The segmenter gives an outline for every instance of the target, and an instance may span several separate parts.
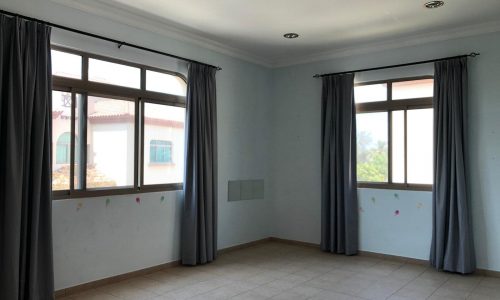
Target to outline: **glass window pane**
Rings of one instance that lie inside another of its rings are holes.
[[[186,95],[187,85],[185,81],[180,77],[164,73],[147,70],[146,73],[146,90],[170,94],[184,96]]]
[[[355,103],[364,103],[368,102],[387,101],[387,86],[386,82],[381,84],[375,84],[355,86],[354,90],[355,94]]]
[[[423,184],[433,184],[433,109],[416,109],[416,110],[407,110],[407,169],[408,183]]]
[[[140,89],[140,69],[135,67],[109,62],[91,58],[89,61],[89,80],[102,83],[117,85]]]
[[[371,182],[388,182],[388,112],[378,112],[376,113],[361,113],[356,115],[357,121],[357,177],[358,181]]]
[[[87,145],[87,188],[134,186],[134,156],[135,112],[135,103],[131,101],[120,100],[90,96],[88,96]]]
[[[395,183],[405,183],[404,164],[404,125],[404,111],[393,111],[392,114],[392,181]]]
[[[397,82],[392,83],[392,99],[394,100],[409,99],[416,98],[433,97],[433,79],[424,79],[420,80],[416,80]]]
[[[55,50],[51,50],[52,72],[53,75],[66,77],[78,79],[82,79],[82,57],[78,55],[70,53]]]
[[[184,163],[184,134],[185,108],[149,103],[145,103],[144,108],[144,162],[143,166],[144,182],[145,185],[154,184],[179,183],[183,182]]]
[[[71,137],[71,93],[56,91],[52,91],[52,148],[52,190],[69,190],[70,186],[70,163],[71,147],[70,143]]]
[[[76,100],[75,107],[75,144],[74,149],[75,153],[74,174],[74,189],[83,189],[80,178],[80,172],[81,172],[80,168],[81,154],[82,154],[81,147],[80,138],[83,134],[81,131],[83,127],[81,123],[84,120],[80,118],[83,98],[83,95],[77,93],[75,99]]]

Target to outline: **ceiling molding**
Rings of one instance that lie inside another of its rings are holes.
[[[468,37],[476,35],[491,33],[500,31],[500,21],[496,21],[460,27],[449,30],[444,30],[413,35],[397,39],[387,39],[379,42],[363,43],[349,47],[334,49],[322,52],[313,53],[309,55],[284,58],[276,58],[272,60],[261,57],[244,50],[228,46],[222,43],[192,32],[160,17],[131,8],[126,8],[118,4],[113,5],[111,0],[89,0],[85,1],[71,0],[51,0],[51,1],[120,23],[147,31],[159,34],[174,39],[190,43],[207,49],[266,67],[277,68],[345,57],[370,53],[399,48]]]
[[[80,1],[76,0],[50,0],[53,2],[111,20],[120,23],[147,31],[155,33],[177,40],[190,43],[210,50],[266,67],[271,67],[273,63],[263,58],[243,50],[228,46],[224,44],[183,29],[178,28],[156,16],[140,12],[139,10],[128,10],[121,6],[115,5],[99,0]]]
[[[425,44],[462,38],[478,35],[492,33],[500,31],[500,21],[490,22],[456,28],[452,30],[446,30],[410,36],[399,39],[386,40],[374,43],[363,43],[356,46],[334,49],[305,56],[300,56],[293,58],[287,58],[282,60],[276,59],[271,66],[274,68],[278,68],[333,59],[358,55],[367,54],[375,52]]]

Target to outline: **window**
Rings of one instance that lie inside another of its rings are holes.
[[[413,78],[390,80],[379,82],[360,83],[355,86],[355,100],[357,111],[357,178],[359,187],[378,188],[411,189],[418,189],[427,190],[431,189],[433,181],[433,81],[432,77]]]
[[[143,184],[157,184],[161,182],[171,183],[182,182],[184,166],[184,136],[185,108],[165,105],[157,103],[145,102],[143,111],[144,111],[143,125],[144,131],[143,153],[149,154],[149,158],[147,157],[143,158]]]
[[[172,142],[168,141],[156,140],[152,140],[150,143],[150,163],[154,164],[155,163],[162,164],[167,163],[171,163],[172,161]]]
[[[65,132],[57,139],[56,152],[56,163],[59,164],[69,164],[70,162],[70,139],[71,135],[69,132]]]
[[[52,54],[53,73],[52,118],[53,162],[52,185],[54,198],[86,197],[154,191],[180,189],[182,185],[183,169],[185,102],[186,81],[181,75],[140,65],[58,47],[54,47]],[[149,78],[148,74],[160,74]]]
[[[82,57],[78,55],[60,51],[55,50],[51,50],[52,64],[52,74],[54,75],[78,79],[81,79],[82,73]]]

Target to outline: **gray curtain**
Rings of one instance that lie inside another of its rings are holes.
[[[470,206],[468,202],[467,171],[466,165],[467,151],[467,57],[435,62],[434,95],[434,117],[435,121],[434,132],[434,177],[433,200],[433,233],[430,260],[433,267],[440,270],[462,273],[473,273],[476,267],[473,239],[472,235]]]
[[[349,255],[358,254],[358,213],[356,167],[356,113],[354,101],[354,74],[344,74],[323,77],[322,100],[322,177],[321,185],[322,213],[321,250]]]
[[[51,224],[51,100],[50,28],[44,25],[6,16],[0,13],[0,174],[0,299],[53,299],[53,276]]]
[[[217,129],[215,68],[195,63],[190,63],[188,71],[188,81],[186,111],[186,145],[184,187],[184,200],[182,220],[182,238],[181,253],[182,263],[188,265],[202,264],[215,260],[217,252]]]

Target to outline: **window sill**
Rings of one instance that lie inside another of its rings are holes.
[[[386,183],[380,183],[362,182],[358,182],[357,184],[357,188],[380,189],[400,190],[421,191],[432,191],[433,185],[423,184],[408,184]]]
[[[132,195],[137,194],[159,192],[174,191],[183,190],[183,183],[176,183],[174,184],[152,185],[137,188],[114,188],[92,189],[84,191],[74,190],[76,191],[63,190],[65,191],[52,191],[52,200],[61,200],[79,198],[91,198],[108,196],[127,195]]]

